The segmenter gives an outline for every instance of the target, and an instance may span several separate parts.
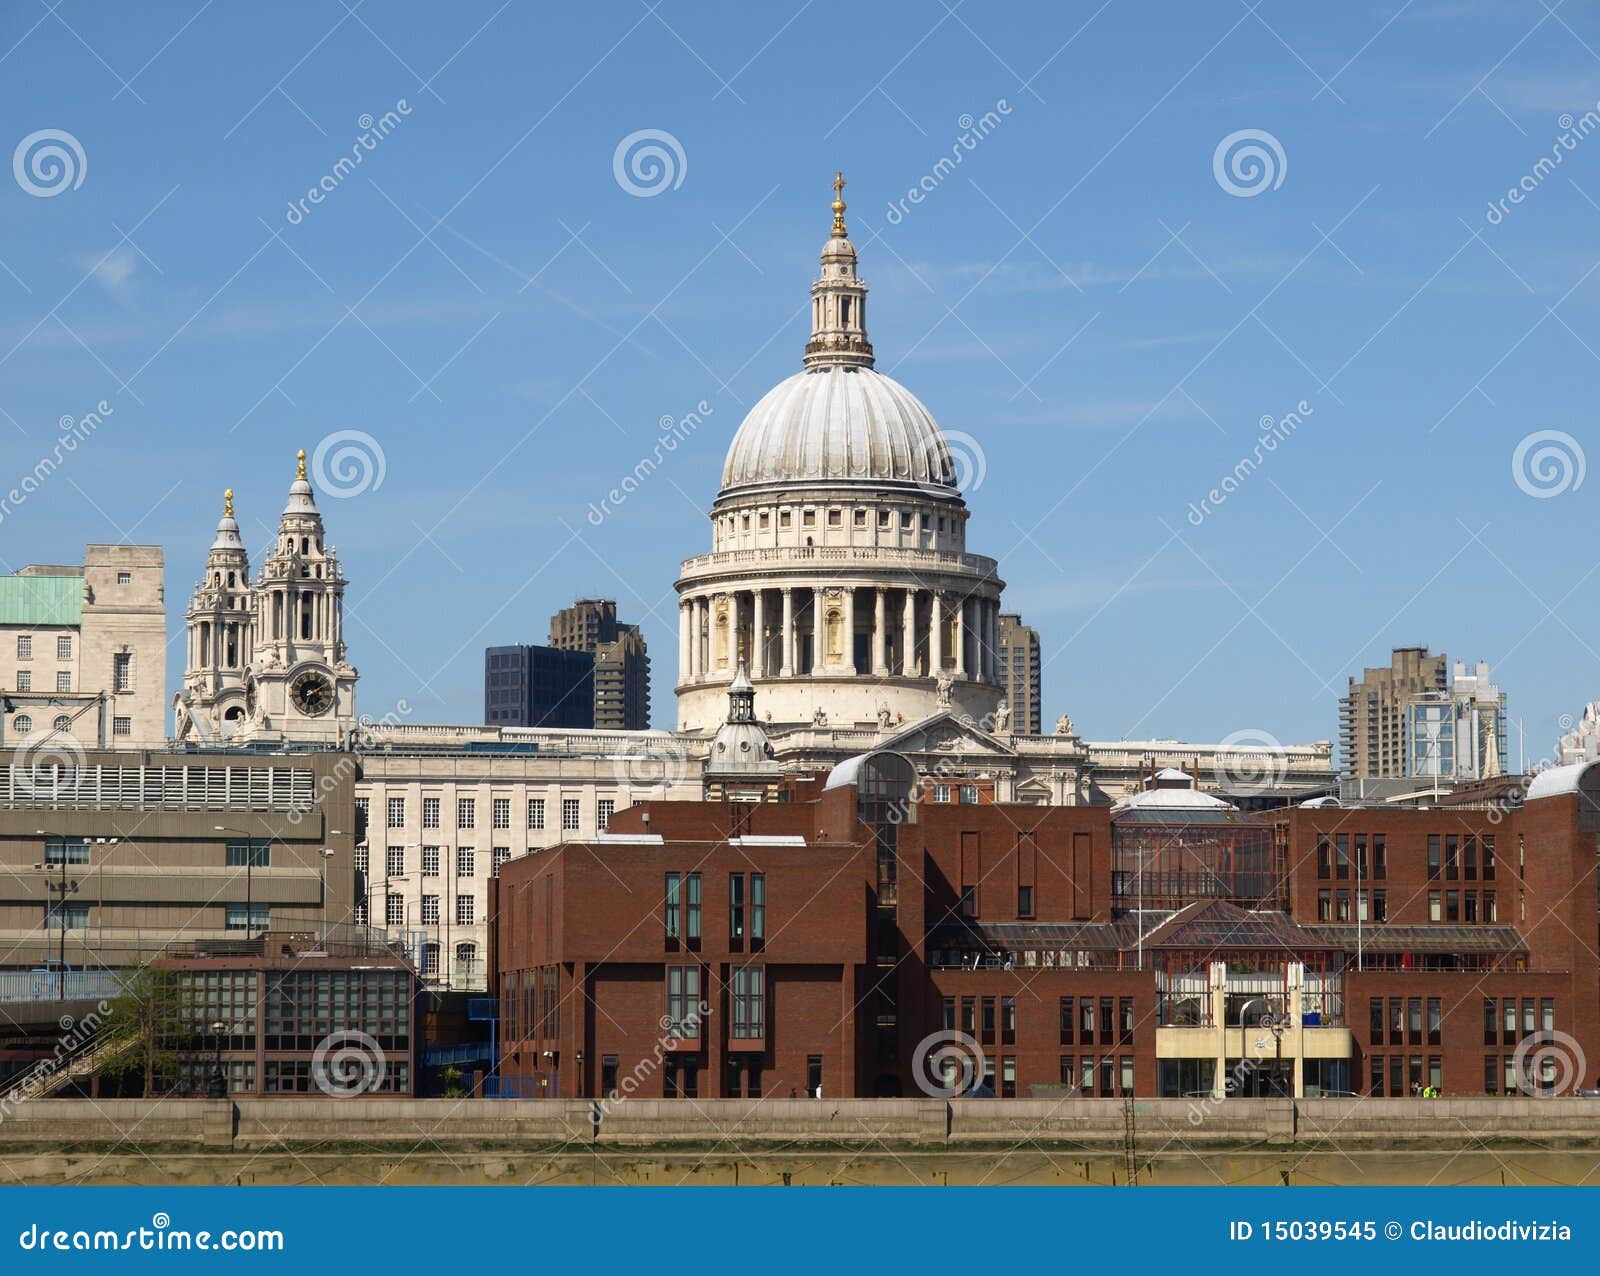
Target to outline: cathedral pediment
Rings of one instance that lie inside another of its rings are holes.
[[[953,713],[945,711],[908,726],[884,738],[876,747],[908,754],[928,753],[952,755],[996,755],[1015,757],[1015,750],[996,736],[979,728],[974,722],[964,720]]]

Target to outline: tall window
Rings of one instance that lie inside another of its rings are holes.
[[[387,798],[387,827],[392,829],[403,828],[405,823],[405,801],[404,796]]]
[[[752,874],[750,880],[750,936],[752,943],[763,943],[765,938],[765,883],[764,874]]]
[[[440,871],[441,849],[438,845],[426,846],[421,847],[422,875],[435,877],[439,876]]]
[[[702,907],[701,894],[701,876],[698,872],[687,875],[685,895],[685,930],[687,940],[691,943],[698,943],[701,938]]]
[[[63,670],[57,672],[56,683],[56,690],[59,692],[70,692],[72,688],[72,674],[68,671]]]
[[[511,828],[510,805],[510,799],[497,797],[492,799],[492,828],[497,829],[507,829]]]
[[[527,827],[531,830],[542,830],[545,826],[545,803],[543,798],[528,799],[527,810]]]
[[[462,925],[469,925],[474,923],[475,917],[475,897],[470,894],[459,894],[456,899],[456,923]]]
[[[18,634],[17,639],[17,647],[16,652],[18,660],[26,660],[32,658],[32,634]]]
[[[31,692],[31,671],[24,669],[18,671],[16,675],[17,685],[17,690],[21,692]],[[23,730],[28,729],[19,727],[18,729]]]
[[[1440,875],[1440,835],[1428,835],[1427,842],[1427,875],[1429,879],[1438,879]]]
[[[441,809],[441,803],[439,797],[424,797],[422,801],[422,827],[426,829],[436,829],[440,827]]]
[[[700,1017],[700,969],[696,966],[669,966],[667,970],[667,1030],[670,1035],[681,1038],[698,1038]]]
[[[393,926],[403,925],[405,918],[405,909],[403,895],[396,893],[388,893],[386,897],[386,924]]]
[[[475,875],[475,849],[471,847],[458,847],[456,854],[456,877],[461,878],[468,878]]]
[[[58,635],[56,642],[56,656],[58,660],[70,660],[72,656],[72,635]]]
[[[475,829],[475,799],[470,797],[460,797],[458,801],[457,826],[461,829]]]
[[[387,847],[386,864],[386,875],[391,877],[400,875],[404,873],[404,847]]]
[[[497,874],[500,867],[511,858],[511,848],[502,846],[492,847],[491,864],[491,871]]]
[[[732,874],[729,878],[729,939],[735,943],[742,943],[745,936],[744,878],[742,874]]]
[[[597,803],[597,821],[598,827],[602,832],[609,827],[609,821],[614,811],[615,805],[614,799],[599,799]]]
[[[666,938],[670,941],[676,942],[680,937],[681,879],[678,873],[666,874],[664,923]]]
[[[435,894],[421,896],[421,921],[423,925],[437,925],[440,920],[440,897]]]
[[[765,1035],[763,970],[759,966],[733,969],[731,979],[732,1025],[731,1035],[734,1040],[763,1039]]]
[[[567,831],[576,831],[580,826],[580,804],[577,798],[562,799],[562,830]]]

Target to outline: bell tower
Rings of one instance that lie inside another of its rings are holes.
[[[355,684],[359,674],[347,662],[343,631],[342,601],[346,583],[334,547],[325,542],[323,521],[306,474],[306,454],[302,449],[272,551],[261,564],[255,592],[254,658],[245,676],[248,707],[246,738],[338,745],[355,725]]]
[[[253,656],[254,598],[249,577],[248,557],[234,514],[232,488],[224,493],[224,510],[207,557],[204,573],[186,610],[187,656],[183,688],[174,704],[179,740],[196,738],[209,743],[236,735],[247,714],[245,680]]]

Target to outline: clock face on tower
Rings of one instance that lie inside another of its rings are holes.
[[[309,669],[295,677],[289,688],[290,700],[297,710],[304,715],[314,717],[328,712],[334,705],[334,687],[323,674]]]

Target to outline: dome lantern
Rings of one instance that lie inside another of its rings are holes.
[[[835,175],[832,232],[821,253],[821,273],[812,286],[812,332],[804,353],[804,365],[808,371],[831,367],[872,368],[875,357],[864,326],[866,285],[856,276],[857,258],[855,247],[847,237],[844,215],[846,207],[842,194],[845,183],[842,172]]]

